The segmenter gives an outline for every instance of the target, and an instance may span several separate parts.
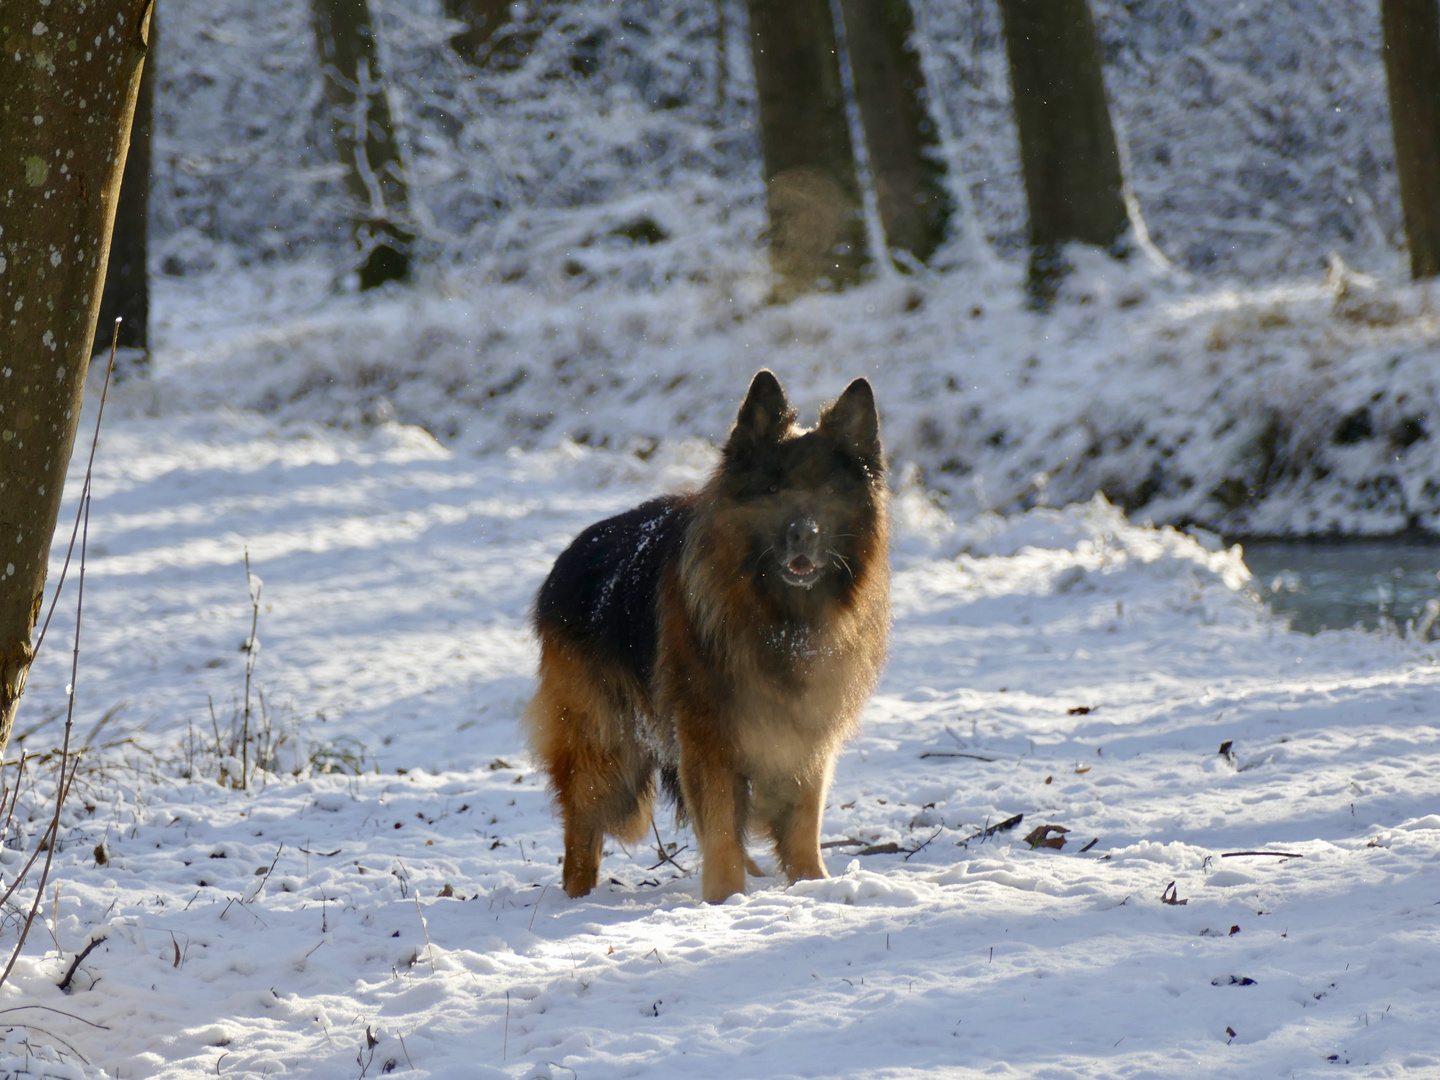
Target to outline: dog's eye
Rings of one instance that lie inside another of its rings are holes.
[[[774,494],[778,493],[780,487],[778,483],[772,483],[768,487],[768,491],[770,494]]]

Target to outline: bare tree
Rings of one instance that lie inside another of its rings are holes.
[[[106,3],[56,4],[46,0],[8,0],[0,10],[0,84],[5,87],[0,125],[0,308],[6,315],[0,322],[0,755],[7,744],[33,655],[31,637],[43,595],[49,551],[80,411],[130,133],[148,41],[151,0],[112,0]]]
[[[1402,206],[1410,251],[1412,276],[1417,279],[1440,275],[1440,7],[1435,0],[1382,0],[1381,12],[1392,127]]]
[[[881,219],[889,248],[905,250],[919,262],[926,262],[941,243],[953,206],[945,186],[938,131],[926,109],[926,83],[913,38],[914,26],[910,0],[840,0],[857,99]]]
[[[819,282],[836,288],[858,281],[867,259],[861,197],[847,117],[829,0],[747,0],[753,61],[756,77],[769,224],[769,250],[772,268],[778,276],[777,298],[785,299],[814,287]]]
[[[147,267],[148,196],[150,187],[155,65],[158,25],[152,9],[149,37],[149,54],[143,69],[117,208],[97,327],[111,327],[117,317],[123,320],[119,329],[118,344],[129,348],[148,349],[149,281]]]
[[[409,274],[413,234],[406,225],[407,190],[390,108],[378,60],[373,21],[367,0],[312,0],[312,13],[318,53],[321,59],[333,139],[337,155],[346,171],[354,234],[361,258],[359,273],[361,289],[373,288],[392,280],[405,280]]]
[[[1030,219],[1031,297],[1039,304],[1047,303],[1063,270],[1062,246],[1071,240],[1111,248],[1127,232],[1128,220],[1121,167],[1104,86],[1101,53],[1087,0],[1000,0]]]

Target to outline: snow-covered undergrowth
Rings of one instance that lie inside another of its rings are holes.
[[[813,296],[784,307],[763,306],[761,278],[651,292],[480,287],[459,279],[394,296],[336,299],[315,274],[227,278],[235,314],[215,322],[214,281],[175,284],[164,295],[152,410],[170,417],[201,404],[240,404],[281,420],[320,419],[356,427],[392,418],[424,426],[447,444],[490,448],[553,445],[562,438],[604,447],[651,446],[675,437],[722,438],[749,377],[761,366],[773,367],[794,397],[811,410],[859,373],[875,381],[889,453],[900,472],[912,463],[957,516],[1087,500],[1097,489],[1142,521],[1197,523],[1230,535],[1388,534],[1411,528],[1440,531],[1440,458],[1434,451],[1440,405],[1439,329],[1428,286],[1387,287],[1345,270],[1257,289],[1232,280],[1196,282],[1078,251],[1076,271],[1054,311],[1043,317],[1023,309],[1018,270],[957,271],[925,281],[890,278],[838,296]]]
[[[1056,313],[1040,319],[1019,307],[1027,219],[999,10],[990,0],[913,4],[929,100],[959,210],[930,277],[765,309],[763,182],[746,12],[738,0],[626,0],[600,5],[513,4],[483,70],[455,55],[441,4],[374,0],[378,39],[404,148],[425,283],[402,298],[336,296],[351,251],[305,3],[295,0],[218,0],[175,10],[159,40],[151,256],[156,277],[157,411],[170,417],[202,400],[353,427],[391,419],[425,427],[449,446],[649,446],[679,436],[713,439],[723,433],[740,386],[765,363],[812,405],[861,371],[877,378],[891,452],[958,516],[1087,500],[1097,489],[1140,520],[1201,524],[1228,534],[1379,534],[1440,528],[1434,317],[1426,290],[1392,285],[1406,276],[1377,8],[1301,1],[1236,8],[1187,0],[1096,0],[1092,3],[1126,172],[1155,243],[1181,272],[1106,265],[1084,255]],[[1324,271],[1332,252],[1378,281]]]
[[[714,452],[702,441],[666,440],[650,455],[566,445],[477,456],[392,422],[357,431],[277,426],[250,413],[168,411],[163,381],[125,383],[99,459],[90,537],[78,734],[121,707],[90,745],[133,739],[94,756],[66,813],[54,894],[0,1003],[0,1019],[16,1029],[0,1068],[47,1067],[25,1048],[48,1045],[89,1076],[548,1076],[1254,1076],[1327,1074],[1342,1063],[1382,1076],[1434,1071],[1440,931],[1440,824],[1432,781],[1440,766],[1440,673],[1426,644],[1354,632],[1292,635],[1251,596],[1241,554],[1208,537],[1134,525],[1103,501],[951,520],[913,486],[896,497],[893,657],[858,738],[842,757],[823,825],[832,880],[787,886],[770,876],[718,908],[698,902],[695,879],[647,848],[607,854],[601,890],[571,902],[556,887],[561,838],[516,727],[535,661],[524,614],[550,559],[588,521],[704,475]],[[299,747],[300,776],[272,776],[248,793],[180,775],[187,738],[240,694],[251,613],[241,558],[246,548],[264,583],[255,684]],[[61,648],[47,649],[32,676],[19,730],[56,708],[68,675]],[[363,748],[366,773],[324,775],[303,766],[314,748]],[[685,872],[695,868],[691,837],[662,816],[658,834]],[[44,800],[43,769],[21,799],[21,831],[33,837]],[[1063,849],[1029,848],[1022,837],[1046,824],[1068,829]],[[107,929],[65,995],[55,987],[79,949]],[[25,738],[32,754],[56,742],[55,721]],[[19,838],[11,837],[0,862],[11,873]]]
[[[618,0],[600,5],[512,4],[488,64],[477,70],[446,45],[455,29],[435,0],[371,0],[380,52],[405,158],[415,227],[428,258],[525,284],[623,282],[633,286],[716,279],[746,267],[765,228],[758,118],[745,6],[737,0]],[[1303,0],[1238,6],[1194,0],[1092,0],[1111,108],[1128,176],[1154,239],[1176,264],[1196,273],[1239,274],[1253,281],[1314,271],[1332,249],[1371,272],[1401,277],[1403,233],[1387,107],[1379,8]],[[233,259],[272,267],[324,244],[338,265],[348,257],[345,207],[305,0],[212,0],[176,7],[165,16],[155,60],[157,121],[150,209],[154,266],[168,275],[190,275]],[[913,3],[932,116],[961,211],[937,266],[972,262],[979,242],[1009,256],[1023,254],[1027,225],[999,4],[987,0]]]

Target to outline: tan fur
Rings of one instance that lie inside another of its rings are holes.
[[[702,853],[702,896],[713,903],[743,889],[743,844],[750,818],[772,840],[782,870],[791,880],[827,877],[820,853],[820,820],[836,757],[856,727],[857,716],[876,684],[884,660],[889,620],[889,584],[884,496],[869,535],[871,571],[859,585],[851,605],[834,613],[810,645],[815,654],[777,673],[756,623],[762,619],[738,562],[745,554],[727,539],[737,533],[716,501],[713,485],[701,495],[700,527],[688,538],[677,572],[667,579],[661,600],[662,622],[656,682],[656,708],[674,718],[681,749],[681,780]],[[749,778],[749,798],[740,789],[739,778]]]
[[[886,650],[890,615],[886,500],[883,479],[872,476],[865,506],[841,505],[819,475],[801,488],[816,514],[849,523],[864,570],[844,601],[829,603],[804,642],[776,644],[785,617],[780,602],[756,589],[744,539],[758,511],[723,494],[724,465],[698,494],[683,545],[663,570],[656,599],[658,634],[654,672],[648,687],[604,664],[542,621],[539,689],[526,714],[530,745],[547,772],[565,830],[564,888],[571,897],[585,894],[597,884],[603,836],[636,843],[650,827],[657,765],[676,758],[684,801],[701,849],[703,899],[716,903],[744,889],[745,872],[759,873],[744,847],[752,829],[771,840],[780,867],[789,880],[826,877],[820,849],[821,821],[835,762],[879,676]]]
[[[597,881],[603,838],[607,834],[631,845],[640,841],[650,826],[654,793],[653,760],[642,751],[624,717],[628,703],[636,699],[638,687],[620,685],[558,641],[542,637],[539,689],[526,714],[532,751],[545,765],[565,827],[566,854],[562,880],[566,893],[573,897],[589,892]]]

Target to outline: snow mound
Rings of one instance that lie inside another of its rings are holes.
[[[847,866],[843,875],[826,879],[798,881],[788,887],[787,893],[830,903],[853,904],[876,904],[896,906],[912,905],[921,901],[923,894],[911,884],[897,878],[892,874],[884,874],[862,869],[859,859],[853,859]]]

